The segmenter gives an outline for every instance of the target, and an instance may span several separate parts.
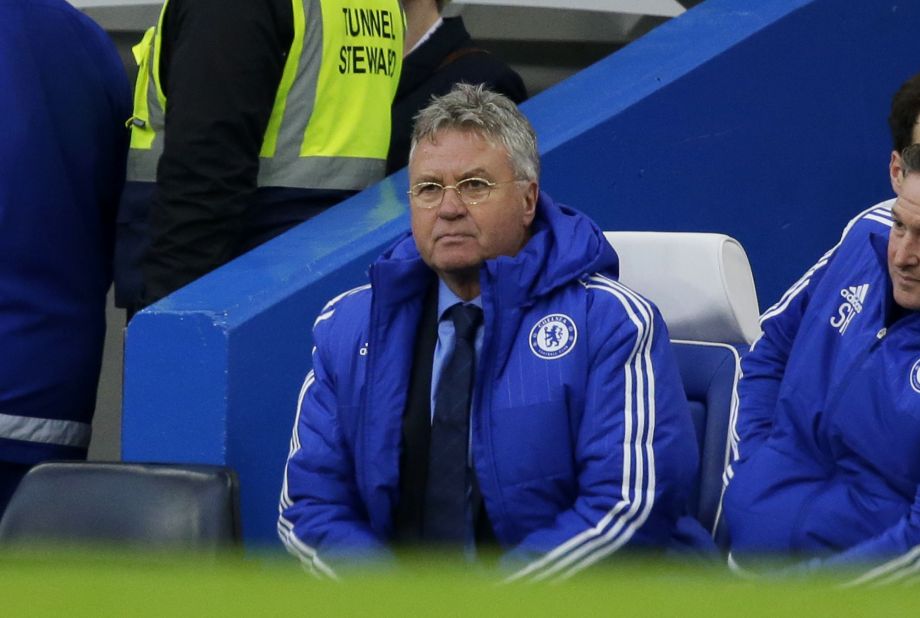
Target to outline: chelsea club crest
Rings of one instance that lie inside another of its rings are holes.
[[[911,386],[915,392],[920,393],[920,359],[918,359],[911,368],[909,377]]]
[[[561,314],[550,314],[538,321],[533,327],[530,333],[529,340],[531,350],[538,357],[549,360],[561,358],[571,351],[577,341],[577,332],[574,322],[568,316]]]

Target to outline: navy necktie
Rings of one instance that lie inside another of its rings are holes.
[[[435,411],[431,429],[428,470],[423,517],[423,538],[430,542],[461,544],[465,541],[468,480],[467,475],[470,406],[475,362],[475,334],[482,317],[481,309],[473,305],[457,304],[447,311],[455,327],[455,346],[440,375],[435,398]]]

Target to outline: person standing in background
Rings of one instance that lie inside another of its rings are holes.
[[[483,84],[491,90],[503,94],[517,104],[527,99],[526,88],[520,76],[504,62],[486,50],[477,46],[466,29],[461,17],[443,18],[442,14],[449,0],[401,0],[406,16],[407,27],[404,65],[392,110],[392,129],[387,165],[387,175],[407,166],[413,120],[416,114],[430,103],[432,97],[447,94],[456,83]]]
[[[0,0],[0,514],[27,469],[46,459],[85,459],[90,438],[104,340],[106,293],[112,281],[112,254],[117,204],[124,180],[128,133],[123,123],[130,110],[130,87],[118,53],[102,29],[63,0]]]
[[[170,0],[164,4],[157,27],[150,29],[134,51],[139,66],[126,190],[120,215],[116,255],[116,303],[132,313],[383,178],[390,125],[389,112],[402,65],[404,23],[398,0]]]

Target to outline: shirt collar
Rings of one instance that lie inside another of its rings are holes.
[[[469,301],[465,301],[455,294],[442,279],[438,279],[438,317],[439,321],[443,318],[446,311],[458,303],[474,305],[482,309],[482,300],[480,295]]]
[[[413,52],[417,49],[429,39],[437,29],[441,26],[443,22],[443,18],[439,17],[416,43],[410,51],[405,55],[407,56]]]
[[[869,236],[869,240],[876,257],[884,272],[888,273],[888,260],[887,256],[888,240],[888,233],[883,234],[876,232],[872,232]]]

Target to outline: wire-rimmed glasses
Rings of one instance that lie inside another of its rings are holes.
[[[462,180],[453,185],[444,185],[431,181],[420,182],[413,185],[407,193],[415,206],[425,209],[430,209],[438,206],[442,202],[446,189],[454,189],[463,203],[468,206],[475,206],[487,200],[490,196],[493,187],[522,181],[517,179],[503,182],[493,182],[483,178],[471,177]]]

